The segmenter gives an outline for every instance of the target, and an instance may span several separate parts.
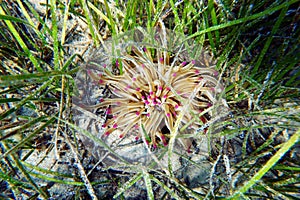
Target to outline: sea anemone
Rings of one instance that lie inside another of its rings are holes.
[[[102,126],[104,130],[102,137],[109,137],[118,133],[118,138],[124,138],[129,135],[133,135],[136,140],[144,138],[146,142],[154,148],[162,145],[167,146],[169,134],[173,129],[176,121],[180,113],[185,110],[179,127],[187,126],[187,131],[194,131],[209,120],[211,112],[205,112],[217,102],[217,94],[223,89],[218,79],[219,75],[212,61],[212,57],[208,53],[203,50],[191,56],[195,50],[195,45],[172,33],[163,27],[150,31],[139,28],[113,40],[106,47],[106,53],[99,55],[95,54],[87,63],[85,69],[93,83],[109,91],[109,95],[101,97],[95,105],[88,107],[94,109],[106,109],[106,119]]]

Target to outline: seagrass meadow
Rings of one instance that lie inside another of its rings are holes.
[[[300,130],[300,50],[299,46],[300,24],[299,0],[260,1],[254,0],[245,1],[211,0],[204,1],[172,0],[168,1],[158,0],[143,1],[131,0],[85,0],[1,0],[0,8],[0,199],[7,199],[300,199],[300,148],[299,144]]]

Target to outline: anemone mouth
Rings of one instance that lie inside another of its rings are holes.
[[[210,108],[217,103],[217,95],[222,89],[217,71],[210,55],[203,50],[199,51],[192,41],[186,41],[184,37],[161,27],[149,32],[139,28],[111,40],[99,52],[95,52],[87,62],[78,75],[77,86],[80,94],[74,99],[74,103],[85,109],[97,114],[100,118],[97,137],[109,142],[109,146],[117,146],[126,138],[133,142],[142,141],[155,149],[160,146],[167,146],[169,134],[174,127],[179,114],[185,109],[185,113],[180,124],[180,128],[189,123],[188,130],[192,133],[211,118]]]

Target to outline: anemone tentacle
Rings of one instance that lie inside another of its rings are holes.
[[[118,63],[113,66],[123,66],[123,73],[114,73],[105,68],[100,74],[94,73],[92,69],[87,72],[94,82],[100,85],[106,85],[112,94],[91,108],[107,108],[108,119],[104,125],[106,129],[104,135],[108,136],[118,129],[119,137],[123,138],[130,133],[136,134],[136,138],[142,138],[142,134],[136,126],[141,123],[144,127],[146,132],[151,140],[150,143],[155,148],[160,142],[165,146],[168,140],[167,135],[171,132],[175,125],[177,118],[183,109],[187,109],[180,124],[181,127],[190,122],[189,129],[197,130],[204,122],[209,120],[205,117],[210,114],[203,115],[205,110],[209,110],[212,105],[216,104],[217,100],[216,96],[223,88],[219,81],[219,75],[211,61],[210,57],[203,53],[202,60],[189,59],[184,56],[187,52],[183,44],[170,51],[166,43],[177,42],[166,39],[166,30],[160,29],[155,36],[156,45],[148,45],[131,42],[117,59]]]

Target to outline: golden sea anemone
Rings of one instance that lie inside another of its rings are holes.
[[[214,66],[210,55],[202,51],[199,55],[193,58],[188,54],[192,53],[195,47],[178,36],[170,36],[170,32],[163,27],[156,29],[150,33],[141,29],[137,29],[122,37],[122,40],[114,39],[108,51],[112,54],[106,58],[92,57],[88,62],[85,69],[88,75],[94,83],[107,88],[110,95],[100,99],[96,105],[89,107],[96,109],[102,108],[106,109],[106,120],[103,126],[104,130],[102,137],[109,137],[113,134],[118,134],[119,138],[123,138],[129,135],[135,135],[136,141],[144,136],[146,142],[154,148],[161,144],[165,146],[168,144],[168,135],[174,128],[178,115],[185,109],[184,115],[180,123],[180,127],[189,124],[187,130],[197,130],[201,125],[209,120],[210,116],[209,112],[204,112],[216,103],[216,95],[223,89],[218,79],[219,75]]]

